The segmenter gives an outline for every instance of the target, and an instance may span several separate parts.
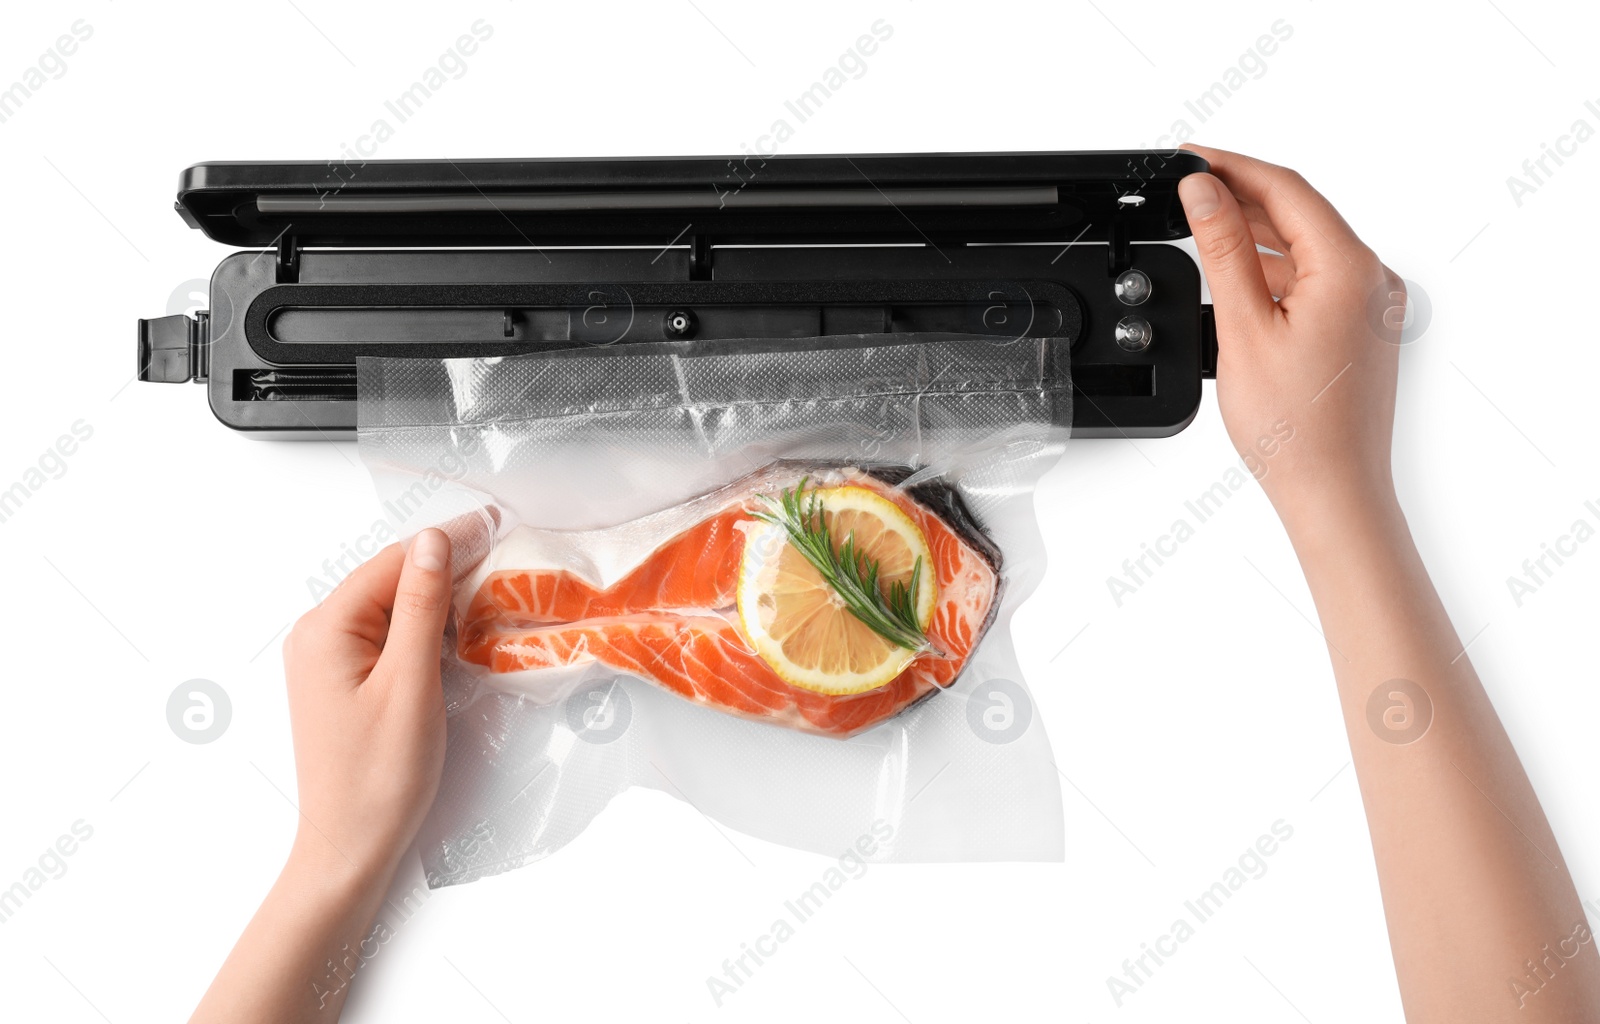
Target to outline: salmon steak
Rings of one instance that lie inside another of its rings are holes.
[[[956,489],[938,480],[905,487],[908,470],[779,463],[671,509],[597,531],[554,531],[518,526],[506,536],[458,593],[458,656],[515,686],[512,680],[598,665],[643,680],[715,711],[823,735],[846,738],[886,721],[956,680],[995,617],[1000,589],[1000,552],[978,526]],[[828,527],[807,549],[777,521],[780,496],[796,495],[801,525]],[[873,616],[892,613],[898,633]]]

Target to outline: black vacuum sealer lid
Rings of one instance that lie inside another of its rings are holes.
[[[1175,191],[1181,177],[1208,167],[1203,159],[1189,152],[1105,151],[948,154],[445,160],[341,162],[216,162],[193,165],[181,175],[176,207],[187,222],[217,241],[252,249],[279,244],[330,247],[582,245],[669,245],[693,233],[726,244],[988,241],[1166,241],[1190,234]]]

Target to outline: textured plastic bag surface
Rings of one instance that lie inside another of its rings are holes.
[[[1064,846],[1058,774],[1010,644],[1011,616],[1042,575],[1044,558],[1032,501],[1035,482],[1060,454],[1071,421],[1065,341],[894,335],[750,342],[692,342],[562,351],[529,357],[441,360],[362,359],[360,369],[360,446],[391,519],[403,534],[446,522],[456,544],[457,611],[465,611],[485,574],[497,568],[565,570],[602,589],[618,580],[697,514],[706,494],[745,480],[786,479],[784,472],[871,472],[912,494],[953,494],[999,553],[1000,584],[989,626],[952,683],[870,729],[840,739],[720,713],[591,658],[558,670],[494,674],[457,656],[454,626],[447,637],[443,670],[450,730],[443,784],[419,842],[430,886],[465,882],[540,859],[570,842],[618,794],[635,785],[663,789],[727,827],[770,841],[834,856],[873,833],[873,861],[1059,860]]]

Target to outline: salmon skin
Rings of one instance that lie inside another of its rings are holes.
[[[955,489],[939,481],[902,488],[908,470],[780,463],[670,510],[604,530],[576,534],[517,527],[473,577],[458,629],[458,656],[495,674],[550,672],[595,663],[648,681],[684,698],[725,713],[824,735],[846,737],[880,724],[956,680],[996,615],[1000,586],[1000,553],[978,526]],[[938,592],[927,635],[941,655],[921,655],[887,685],[862,693],[834,697],[785,683],[753,650],[738,620],[736,596],[745,540],[763,495],[774,496],[803,482],[809,487],[859,486],[881,495],[905,512],[927,537]],[[590,577],[604,574],[538,566],[538,562],[567,564],[559,554],[652,542],[655,547],[607,584]]]

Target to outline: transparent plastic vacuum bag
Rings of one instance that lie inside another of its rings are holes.
[[[454,539],[456,602],[443,657],[449,737],[443,784],[419,843],[431,887],[468,881],[540,859],[567,844],[618,794],[635,785],[661,789],[737,832],[835,857],[873,835],[868,861],[1060,860],[1064,849],[1058,775],[1010,643],[1011,616],[1042,575],[1045,555],[1031,501],[1036,481],[1061,453],[1072,416],[1066,341],[879,334],[845,338],[660,343],[483,359],[362,359],[359,371],[360,448],[400,534],[443,523]]]

